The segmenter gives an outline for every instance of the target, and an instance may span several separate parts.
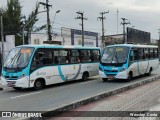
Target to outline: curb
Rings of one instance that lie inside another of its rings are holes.
[[[90,97],[84,99],[84,98],[81,100],[75,101],[71,103],[64,105],[61,106],[61,107],[49,109],[47,112],[43,112],[42,115],[44,117],[53,117],[61,113],[77,108],[83,105],[85,105],[89,103],[97,101],[106,97],[112,96],[130,89],[135,88],[142,85],[149,83],[153,81],[155,81],[159,79],[160,79],[160,75],[158,75],[147,79],[143,81],[138,82],[128,85],[122,86],[124,87],[118,88],[113,90],[98,94],[94,96]],[[34,118],[28,118],[31,120]]]

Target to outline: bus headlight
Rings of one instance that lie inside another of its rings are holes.
[[[119,71],[122,72],[126,70],[126,67],[124,67]]]
[[[23,74],[18,78],[20,79],[26,76],[24,75],[26,74]]]

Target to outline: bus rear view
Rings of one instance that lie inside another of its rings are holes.
[[[102,55],[99,68],[99,73],[100,77],[104,80],[102,81],[107,81],[108,79],[112,79],[116,78],[121,79],[127,79],[128,77],[126,69],[128,68],[128,59],[127,61],[128,57],[129,51],[130,48],[125,46],[109,46],[111,47],[106,47],[103,52]]]

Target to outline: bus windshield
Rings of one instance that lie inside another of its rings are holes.
[[[24,48],[15,48],[11,50],[6,59],[3,67],[6,69],[8,68],[9,69],[20,69],[25,68],[28,64],[31,56],[33,52],[33,48],[28,48],[22,47]]]
[[[101,63],[114,64],[121,64],[126,62],[128,57],[129,49],[129,47],[125,47],[117,46],[119,47],[115,46],[117,47],[109,47],[105,48],[101,59]]]

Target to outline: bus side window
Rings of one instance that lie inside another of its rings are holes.
[[[52,52],[50,51],[45,51],[44,53],[43,64],[49,65],[53,63],[52,56]]]
[[[133,61],[134,59],[134,51],[132,49],[130,52],[130,61]]]
[[[134,50],[134,60],[138,60],[138,51],[136,50]]]
[[[144,50],[145,59],[149,59],[149,50],[150,49],[146,48]]]
[[[135,61],[138,60],[138,51],[136,50],[131,50],[130,55],[130,59],[131,61]]]

